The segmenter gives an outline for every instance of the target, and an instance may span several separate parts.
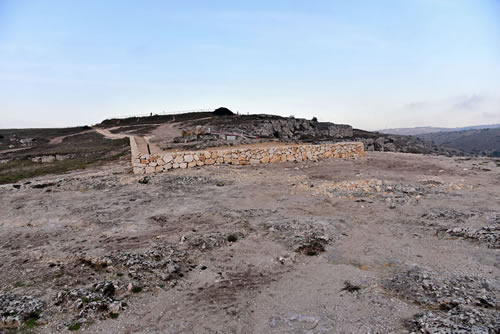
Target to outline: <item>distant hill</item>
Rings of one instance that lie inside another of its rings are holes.
[[[417,137],[434,142],[437,145],[453,148],[472,154],[496,157],[500,157],[500,127],[494,128],[475,128],[461,131],[443,132],[420,134]]]
[[[393,128],[378,130],[378,132],[386,134],[405,135],[416,135],[432,133],[445,132],[451,132],[476,129],[477,130],[481,129],[496,128],[500,128],[500,124],[491,124],[487,125],[481,125],[465,127],[455,128],[430,127],[424,127],[402,128]]]
[[[235,143],[251,143],[253,138],[272,140],[277,140],[318,143],[324,141],[334,141],[353,140],[363,142],[367,151],[383,151],[428,154],[440,154],[449,156],[465,154],[461,151],[450,147],[442,147],[431,142],[414,136],[394,135],[355,129],[348,125],[320,122],[316,119],[309,120],[291,117],[283,117],[275,115],[229,115],[217,116],[210,112],[170,115],[156,115],[144,117],[133,117],[121,119],[107,119],[96,127],[113,128],[112,133],[118,133],[124,131],[134,131],[134,134],[148,135],[150,139],[164,149],[181,146],[185,149],[202,149],[210,146],[227,145],[227,142],[218,140],[214,133],[237,133],[246,136],[239,136]],[[157,127],[166,122],[174,126],[184,134],[180,137],[170,138],[162,137],[161,130],[155,131]]]

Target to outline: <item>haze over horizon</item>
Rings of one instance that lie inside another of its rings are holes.
[[[101,2],[0,0],[0,128],[67,126],[94,124],[106,118],[166,111],[226,107],[241,113],[267,113],[344,123],[368,130],[422,126],[453,127],[500,123],[500,0],[456,1],[412,0],[403,2],[394,0],[370,1],[317,1],[313,4],[299,1],[254,1],[250,3],[235,1],[216,1],[209,3],[198,1]]]

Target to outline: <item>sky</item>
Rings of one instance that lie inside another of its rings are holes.
[[[268,113],[342,123],[369,130],[397,127],[430,126],[457,127],[471,125],[500,123],[500,0],[330,0],[176,1],[88,0],[82,1],[52,0],[48,1],[0,0],[0,128],[92,125],[108,118],[155,113],[213,108],[224,106],[241,113]]]

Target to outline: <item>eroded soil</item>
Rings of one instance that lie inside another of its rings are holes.
[[[499,306],[500,162],[492,159],[466,159],[390,153],[369,153],[366,158],[315,162],[272,164],[261,166],[217,166],[177,171],[145,177],[132,175],[125,159],[122,167],[107,166],[56,176],[49,176],[0,187],[0,332],[33,332],[48,333],[72,330],[91,333],[405,333],[413,332],[498,333],[500,326]]]

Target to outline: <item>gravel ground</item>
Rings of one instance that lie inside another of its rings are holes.
[[[482,158],[465,159],[391,153],[369,153],[365,158],[314,162],[273,164],[264,166],[215,166],[143,177],[132,175],[125,159],[122,167],[112,165],[0,186],[0,332],[49,333],[73,330],[88,333],[459,333],[500,333],[499,307],[500,161]]]

